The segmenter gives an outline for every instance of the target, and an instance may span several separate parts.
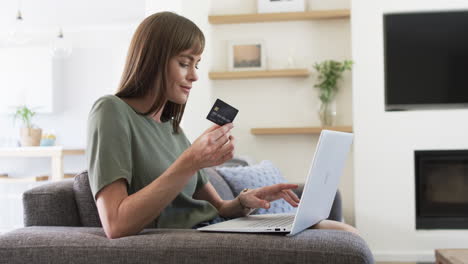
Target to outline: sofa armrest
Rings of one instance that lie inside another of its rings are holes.
[[[188,263],[254,263],[258,264],[283,263],[342,263],[351,264],[373,263],[373,257],[365,241],[359,236],[349,232],[333,230],[317,230],[309,229],[291,237],[280,234],[209,233],[188,229],[146,229],[138,235],[111,240],[106,238],[102,228],[80,227],[26,227],[0,236],[0,258],[7,263],[49,263],[52,259],[54,263]]]
[[[343,219],[342,214],[342,202],[341,195],[339,190],[338,189],[333,203],[330,213],[329,217],[327,219],[331,220],[340,221],[340,223]],[[304,187],[304,183],[298,183],[299,187],[298,188],[293,190],[299,198],[301,197]]]
[[[81,226],[79,215],[73,192],[73,179],[69,179],[38,186],[23,193],[24,223],[25,226]]]

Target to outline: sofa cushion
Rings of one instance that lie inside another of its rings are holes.
[[[190,229],[144,229],[140,234],[117,239],[107,239],[102,228],[80,227],[27,227],[0,235],[0,262],[12,264],[21,263],[95,263],[254,263],[259,264],[282,263],[324,263],[359,264],[373,263],[372,253],[362,238],[350,232],[330,230],[306,230],[294,236],[290,237],[279,234],[206,233]]]
[[[238,167],[224,167],[216,169],[224,178],[233,191],[234,195],[237,196],[244,188],[248,188],[252,189],[279,183],[287,183],[286,179],[281,174],[278,168],[274,166],[272,162],[267,160],[264,160],[258,164],[250,166]],[[271,203],[270,209],[265,209],[261,208],[255,211],[253,214],[265,214],[286,213],[290,213],[294,211],[293,207],[282,198]]]
[[[216,168],[223,167],[227,167],[246,166],[253,165],[254,163],[254,159],[248,156],[241,156],[237,155],[232,158],[232,159],[227,161],[220,165],[215,167]]]
[[[90,187],[87,171],[84,171],[79,174],[75,176],[73,187],[75,198],[77,205],[82,225],[86,227],[102,227],[98,212]]]
[[[23,193],[24,225],[27,226],[79,226],[81,225],[72,187],[73,183],[72,179],[67,179],[61,181],[48,183],[31,189]]]
[[[234,199],[233,193],[231,189],[221,175],[213,168],[205,168],[204,171],[209,178],[209,182],[211,183],[218,193],[223,200],[230,200]]]

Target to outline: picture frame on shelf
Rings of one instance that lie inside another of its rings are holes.
[[[305,0],[257,0],[257,13],[271,13],[292,12],[304,12],[305,10]]]
[[[266,70],[266,48],[264,40],[232,40],[228,42],[228,71],[239,71],[262,70]]]

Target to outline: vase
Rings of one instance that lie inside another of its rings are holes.
[[[42,129],[38,128],[32,128],[23,127],[20,131],[20,138],[21,146],[39,146],[40,144]]]
[[[329,126],[333,126],[335,125],[336,115],[336,104],[334,100],[333,100],[329,102],[322,102],[319,104],[318,113],[322,128],[323,127]]]

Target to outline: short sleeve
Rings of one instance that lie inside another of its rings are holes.
[[[209,181],[208,177],[203,169],[197,172],[197,180],[196,191],[197,191],[205,185]]]
[[[132,182],[131,137],[129,120],[125,110],[120,107],[119,102],[115,101],[108,97],[103,97],[94,104],[91,110],[88,118],[87,141],[87,149],[86,151],[89,180],[94,199],[96,199],[96,194],[105,186],[117,180],[122,178],[126,180],[128,185]]]

